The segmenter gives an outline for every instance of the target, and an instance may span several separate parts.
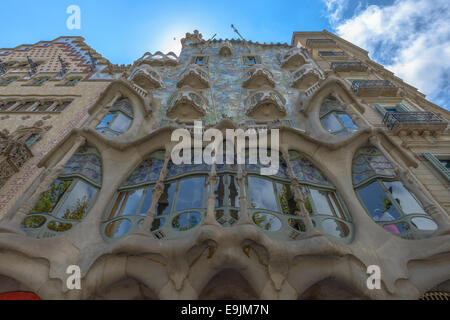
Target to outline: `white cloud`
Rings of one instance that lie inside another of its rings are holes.
[[[376,5],[372,5],[357,13],[351,18],[346,20],[342,19],[338,20],[347,5],[345,0],[324,0],[328,10],[328,17],[337,34],[343,38],[369,51],[371,58],[383,65],[408,83],[414,86],[427,95],[429,99],[448,109],[450,105],[449,98],[450,84],[450,2],[446,0],[397,0],[392,5],[381,7]]]

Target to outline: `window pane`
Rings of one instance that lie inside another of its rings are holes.
[[[151,207],[152,199],[152,187],[148,187],[146,193],[140,212],[140,214],[145,216],[150,208]]]
[[[376,181],[358,190],[358,194],[372,217],[374,221],[391,221],[400,218],[400,214],[399,213],[377,181]]]
[[[250,205],[251,208],[258,208],[271,210],[278,211],[278,207],[276,199],[274,192],[273,183],[265,179],[258,178],[254,177],[249,177],[248,181],[250,196],[251,200]]]
[[[432,231],[437,230],[438,227],[434,221],[430,219],[419,217],[415,217],[411,219],[411,221],[417,229],[422,230],[428,231]]]
[[[341,120],[346,128],[350,128],[357,129],[358,127],[356,126],[351,118],[348,114],[346,114],[340,113],[336,115],[341,119]]]
[[[229,202],[231,207],[234,207],[239,208],[240,206],[239,199],[240,193],[240,189],[237,181],[236,180],[235,176],[229,176],[229,184],[228,189],[230,202]]]
[[[328,201],[327,193],[326,191],[318,190],[310,188],[310,192],[315,210],[316,210],[315,214],[334,215],[333,211]]]
[[[118,216],[121,209],[124,201],[126,198],[126,196],[127,192],[121,192],[117,198],[115,203],[112,209],[108,219],[112,219]]]
[[[226,176],[220,176],[214,192],[216,200],[216,205],[215,203],[216,208],[224,207],[225,205],[224,199],[225,193],[225,182]]]
[[[43,193],[31,213],[51,213],[67,189],[68,189],[72,182],[72,180],[60,180],[58,179],[52,184],[47,192]]]
[[[105,234],[110,238],[119,238],[126,234],[131,228],[132,224],[131,223],[128,219],[121,219],[108,224],[105,230]]]
[[[291,215],[295,215],[295,212],[300,209],[298,209],[296,201],[294,200],[294,196],[292,192],[291,191],[290,186],[285,184],[276,183],[277,192],[281,207],[282,213]]]
[[[108,127],[114,118],[116,114],[110,113],[106,115],[105,115],[101,121],[97,126],[96,129],[98,129]]]
[[[55,215],[60,218],[76,220],[81,220],[84,216],[91,201],[95,196],[97,192],[97,188],[93,187],[90,185],[80,180],[78,180],[63,204],[58,210]]]
[[[441,159],[438,161],[440,161],[442,165],[448,169],[450,169],[450,160],[446,159]]]
[[[417,201],[409,192],[403,185],[400,181],[395,181],[393,182],[384,182],[386,187],[400,206],[405,214],[426,214],[423,209]]]
[[[122,212],[122,215],[136,215],[142,198],[144,189],[138,189],[129,192],[126,201],[124,205],[124,208]]]
[[[172,206],[173,201],[176,188],[176,183],[171,183],[173,184],[166,184],[164,188],[163,194],[159,198],[156,212],[156,216],[169,214]]]
[[[282,226],[282,222],[275,216],[270,214],[264,213],[255,213],[253,216],[253,220],[256,225],[263,229],[267,231],[271,231],[272,232],[280,230]]]
[[[205,183],[205,179],[202,177],[196,177],[198,178],[193,178],[182,180],[180,183],[178,197],[176,207],[177,211],[189,209],[199,208],[203,208],[203,199]]]
[[[344,128],[341,124],[337,119],[334,113],[332,113],[321,119],[322,124],[327,131],[331,133],[334,133],[343,130]]]
[[[201,222],[202,218],[201,214],[197,212],[186,212],[179,215],[175,218],[174,219],[172,223],[173,228],[178,231],[186,231],[193,228],[199,224]]]
[[[115,119],[110,127],[112,130],[123,133],[127,131],[132,121],[131,119],[121,113],[118,113],[118,115]]]

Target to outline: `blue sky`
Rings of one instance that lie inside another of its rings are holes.
[[[197,29],[207,38],[215,34],[220,38],[236,38],[230,26],[232,22],[246,39],[262,42],[290,42],[293,31],[313,31],[326,29],[370,51],[371,58],[382,64],[427,95],[430,100],[449,109],[450,73],[450,1],[446,0],[278,0],[245,1],[223,0],[196,1],[92,0],[2,0],[2,11],[7,12],[0,20],[0,47],[14,47],[21,44],[35,43],[41,40],[50,40],[63,35],[80,35],[86,38],[86,42],[112,62],[120,64],[129,64],[147,52],[179,50],[179,41],[185,33]],[[81,9],[81,30],[67,30],[66,23],[68,16],[66,10],[69,5],[78,5]]]

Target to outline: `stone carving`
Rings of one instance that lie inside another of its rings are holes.
[[[177,87],[180,88],[184,86],[189,86],[196,89],[205,89],[210,87],[209,79],[209,75],[207,70],[195,64],[189,64],[183,72],[180,77],[180,81],[177,83]]]

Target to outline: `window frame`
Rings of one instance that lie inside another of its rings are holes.
[[[241,54],[241,61],[244,66],[254,66],[260,64],[262,64],[262,59],[261,55],[255,54]],[[249,57],[254,57],[255,59],[255,63],[253,64],[249,63]]]
[[[193,54],[190,56],[189,63],[190,64],[194,64],[201,67],[205,66],[209,66],[210,56],[211,55],[203,54]],[[205,60],[205,62],[201,64],[199,64],[195,61],[200,57]]]
[[[320,121],[322,126],[328,133],[333,135],[336,136],[345,136],[356,132],[360,129],[359,128],[354,122],[349,115],[345,112],[343,111],[331,110],[321,116],[320,117]],[[332,132],[327,129],[323,122],[324,119],[329,116],[332,116],[338,121],[342,128],[341,130]],[[351,128],[347,127],[340,117],[336,115],[341,114],[348,116],[351,120],[352,122],[355,126],[355,128]],[[342,133],[346,133],[342,135],[339,134]]]

